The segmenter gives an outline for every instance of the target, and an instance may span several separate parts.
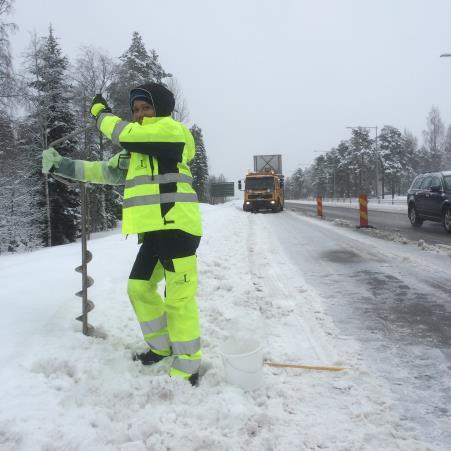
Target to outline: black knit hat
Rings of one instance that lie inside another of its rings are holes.
[[[130,108],[133,109],[133,102],[136,100],[142,100],[147,102],[153,106],[158,117],[169,116],[173,112],[175,105],[175,101],[173,93],[167,89],[164,85],[152,82],[143,84],[132,89],[129,96],[130,104]]]

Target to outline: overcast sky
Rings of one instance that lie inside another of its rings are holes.
[[[254,154],[282,154],[284,173],[289,176],[297,167],[311,164],[318,151],[326,151],[351,135],[346,126],[392,126],[412,131],[421,141],[427,114],[433,105],[438,107],[447,126],[451,123],[451,58],[438,58],[441,53],[451,53],[451,0],[230,0],[226,1],[188,0],[126,2],[117,0],[15,0],[13,14],[8,18],[20,28],[11,38],[17,66],[33,31],[45,36],[51,23],[65,55],[74,60],[81,45],[93,45],[118,57],[130,46],[133,30],[140,33],[148,50],[153,48],[159,53],[162,66],[177,77],[189,107],[191,123],[196,123],[203,129],[211,173],[217,175],[223,173],[230,182],[242,177],[252,167]]]

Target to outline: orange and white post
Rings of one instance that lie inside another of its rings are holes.
[[[371,228],[373,227],[368,224],[368,202],[367,195],[363,194],[360,194],[359,199],[360,222],[360,225],[356,227],[359,228]]]
[[[318,195],[316,198],[317,206],[317,216],[323,218],[323,208],[322,199],[322,195]]]

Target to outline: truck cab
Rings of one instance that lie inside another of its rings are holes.
[[[255,212],[262,210],[269,210],[275,212],[279,212],[283,210],[284,206],[283,181],[283,176],[272,171],[266,172],[251,172],[246,175],[244,182],[244,195],[243,210]],[[242,189],[241,181],[239,181],[239,189]]]

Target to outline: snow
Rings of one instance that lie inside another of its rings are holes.
[[[393,201],[388,199],[380,200],[372,199],[368,199],[368,211],[374,210],[391,211],[407,213],[407,202],[406,197],[396,197]],[[331,201],[323,200],[323,206],[329,206],[359,209],[359,203],[358,198],[338,200],[336,199]],[[316,205],[316,200],[291,200],[291,199],[286,202],[310,205]]]
[[[80,333],[80,323],[73,319],[80,314],[80,299],[73,294],[80,289],[80,275],[72,271],[80,262],[80,244],[76,243],[26,254],[0,257],[2,314],[0,318],[1,351],[0,356],[0,450],[111,450],[132,451],[173,449],[202,450],[324,450],[434,450],[439,448],[425,442],[416,428],[401,416],[387,382],[373,374],[363,365],[361,344],[351,337],[340,334],[324,308],[324,300],[289,260],[264,223],[265,217],[244,213],[237,201],[217,206],[202,205],[205,235],[198,252],[200,273],[198,298],[200,309],[204,358],[200,386],[195,388],[183,381],[169,378],[167,359],[149,368],[131,360],[132,353],[145,348],[126,293],[126,281],[138,248],[135,237],[124,239],[117,230],[90,240],[88,247],[94,255],[87,272],[96,280],[88,293],[96,308],[89,314],[89,321],[104,338],[86,337]],[[222,343],[232,336],[254,337],[264,345],[264,360],[286,363],[346,367],[342,372],[314,371],[264,366],[264,385],[256,390],[244,391],[225,382],[219,349]],[[310,218],[301,218],[317,227],[333,227],[352,239],[369,243],[384,253],[412,260],[418,259],[419,248],[383,240]],[[422,264],[434,267],[436,253],[421,252]]]

